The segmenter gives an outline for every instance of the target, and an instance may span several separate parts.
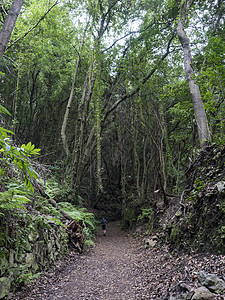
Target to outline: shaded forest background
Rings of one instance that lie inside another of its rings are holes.
[[[224,54],[225,50],[224,7],[223,1],[202,0],[194,1],[162,0],[141,1],[125,0],[75,1],[25,0],[1,61],[0,83],[1,127],[14,132],[9,143],[6,139],[6,134],[2,135],[6,152],[8,143],[18,147],[22,144],[26,145],[30,142],[41,149],[40,155],[31,163],[47,185],[57,190],[56,200],[65,199],[75,205],[90,207],[104,212],[108,218],[115,219],[123,217],[128,219],[127,226],[131,226],[144,209],[153,209],[158,210],[169,207],[171,201],[178,201],[186,185],[186,171],[207,143],[215,143],[221,148],[225,142],[225,106],[224,97],[225,81]],[[187,71],[184,67],[188,56],[190,60],[191,76],[195,85],[199,88],[209,134],[206,138],[200,136],[201,130],[193,101],[193,93],[189,84]],[[2,27],[11,7],[12,1],[2,0],[0,4],[0,26]],[[180,25],[188,40],[182,40],[177,29]],[[6,190],[14,180],[13,175],[9,182],[2,187],[2,191]],[[5,107],[10,114],[3,114]],[[185,52],[189,43],[189,53]],[[6,168],[2,168],[2,177]]]

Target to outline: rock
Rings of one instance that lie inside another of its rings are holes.
[[[172,292],[178,293],[179,294],[175,296],[173,295],[170,296],[169,300],[191,300],[193,295],[194,295],[194,291],[192,287],[183,282],[180,282],[179,284],[173,287]]]
[[[179,288],[181,292],[191,292],[193,288],[190,286],[182,282],[182,283],[179,284]]]
[[[14,263],[15,254],[16,254],[15,250],[11,249],[10,248],[9,259],[9,267],[13,267]]]
[[[169,300],[191,300],[194,293],[195,292],[190,292],[192,293],[182,293],[176,296],[170,296]]]
[[[181,295],[175,296],[170,296],[169,300],[185,300],[183,297],[182,293]]]
[[[137,227],[135,231],[137,234],[141,234],[142,232],[142,228],[141,227]]]
[[[151,248],[155,246],[157,242],[157,240],[152,238],[153,239],[144,239],[145,247],[147,248]]]
[[[209,291],[206,287],[202,286],[203,287],[200,287],[196,289],[194,294],[192,298],[190,299],[193,300],[212,300],[214,299],[216,295]]]
[[[9,294],[11,284],[10,279],[6,277],[2,277],[1,279],[0,277],[0,299],[2,299],[7,295]]]
[[[1,257],[0,260],[0,274],[1,276],[6,273],[4,272],[9,268],[9,264],[7,259],[5,257]]]
[[[219,181],[216,185],[219,192],[223,192],[225,188],[225,181]]]
[[[39,267],[37,263],[35,262],[33,262],[32,266],[32,270],[35,274],[39,269]]]
[[[47,242],[47,245],[48,253],[51,253],[53,249],[54,242],[51,240]]]
[[[211,292],[213,292],[217,294],[222,294],[225,289],[225,282],[217,276],[214,274],[208,274],[204,272],[200,272],[198,276],[199,283],[204,286],[208,288]]]
[[[191,300],[193,295],[194,295],[195,291],[194,290],[190,291],[190,292],[186,294],[186,300]]]
[[[46,225],[44,222],[34,221],[31,225],[27,219],[24,229],[24,233],[22,227],[18,227],[17,243],[14,245],[14,239],[10,235],[10,231],[6,228],[10,228],[12,221],[16,231],[16,227],[18,221],[17,218],[10,220],[10,222],[0,222],[0,289],[0,299],[11,299],[10,296],[20,284],[23,284],[33,276],[32,274],[48,269],[61,255],[65,254],[67,247],[67,239],[64,237],[68,235],[63,228],[53,225],[51,228],[49,224]],[[2,246],[5,244],[1,244],[2,235],[4,239],[4,243],[8,246],[6,248]]]
[[[16,262],[20,263],[25,261],[25,258],[26,254],[24,253],[17,253],[16,256]]]
[[[21,271],[17,266],[16,264],[14,268],[10,268],[8,271],[9,275],[8,274],[8,278],[12,283],[13,281],[13,285],[15,283],[15,279],[21,274]],[[24,268],[23,271],[25,270]]]
[[[29,267],[31,267],[34,261],[34,257],[33,253],[27,253],[26,255],[25,262],[26,260],[26,265]]]
[[[34,245],[34,252],[36,256],[36,262],[39,264],[43,265],[44,255],[43,251],[45,250],[45,245],[44,241],[37,241]]]

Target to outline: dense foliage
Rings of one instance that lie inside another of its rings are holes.
[[[169,206],[169,194],[181,194],[184,187],[184,176],[189,164],[197,155],[200,148],[198,114],[192,102],[192,93],[186,79],[187,71],[183,66],[185,60],[181,38],[177,36],[178,25],[182,25],[189,41],[194,83],[199,88],[203,105],[211,135],[211,141],[220,144],[224,144],[224,51],[225,47],[224,24],[224,3],[219,0],[209,1],[195,0],[183,1],[167,0],[135,1],[131,0],[115,1],[100,0],[60,1],[32,0],[25,1],[2,60],[0,77],[1,103],[11,114],[0,124],[7,129],[2,129],[2,147],[5,157],[16,157],[17,168],[22,170],[28,183],[34,172],[24,159],[23,151],[35,151],[32,145],[42,149],[38,162],[50,165],[55,178],[63,187],[64,201],[79,205],[79,199],[84,199],[82,205],[108,210],[115,208],[114,203],[120,207],[135,207],[138,215],[145,209],[157,210],[159,206]],[[3,1],[1,5],[1,27],[10,8],[9,1]],[[8,130],[14,131],[13,144],[24,144],[21,148],[14,147],[3,141],[7,136]],[[5,159],[2,177],[9,162]]]

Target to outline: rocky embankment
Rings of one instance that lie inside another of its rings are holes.
[[[95,300],[180,300],[184,299],[195,300],[213,299],[224,300],[224,293],[223,289],[224,285],[225,256],[221,255],[203,254],[185,254],[181,255],[171,252],[168,246],[161,246],[159,236],[150,237],[142,233],[138,230],[133,233],[121,231],[117,223],[113,222],[108,224],[107,236],[103,236],[99,229],[96,244],[93,249],[81,255],[72,253],[63,260],[59,261],[54,269],[51,270],[33,284],[27,286],[20,292],[15,295],[11,300],[43,300],[47,299],[56,300],[86,300],[90,299]]]
[[[20,286],[28,283],[32,279],[36,278],[41,272],[46,270],[56,262],[60,258],[68,252],[68,236],[65,229],[62,225],[56,223],[52,217],[45,217],[39,214],[33,215],[29,214],[27,211],[19,214],[6,213],[0,220],[0,300],[8,296],[10,300],[10,294],[16,290]]]
[[[187,172],[187,185],[181,197],[180,208],[172,219],[166,224],[165,228],[167,232],[167,238],[172,249],[177,249],[185,252],[189,251],[218,253],[225,254],[225,148],[219,148],[215,145],[207,147],[201,151],[197,159],[191,165]]]

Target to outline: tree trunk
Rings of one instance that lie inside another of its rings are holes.
[[[68,118],[71,106],[72,101],[74,94],[74,87],[75,89],[77,75],[80,62],[80,53],[84,44],[85,40],[85,35],[88,27],[88,25],[84,31],[84,32],[80,47],[79,48],[78,57],[76,63],[76,67],[75,69],[73,78],[72,85],[69,98],[64,116],[63,123],[61,129],[61,136],[63,144],[63,147],[67,157],[68,157],[70,153],[67,141],[66,134],[66,127],[68,122]]]
[[[85,135],[85,131],[87,130],[87,123],[90,103],[94,86],[95,79],[94,75],[95,75],[91,64],[84,83],[83,92],[82,98],[78,108],[78,114],[79,122],[76,134],[74,145],[73,156],[71,164],[72,168],[71,188],[78,191],[86,163],[86,161],[90,158],[89,156],[92,152],[93,141],[95,130],[94,124],[91,129],[88,129],[89,133],[87,138]]]
[[[5,21],[2,29],[0,33],[0,60],[1,60],[8,42],[10,38],[12,32],[15,25],[15,23],[19,14],[24,1],[25,0],[14,0],[9,12],[9,13]]]
[[[198,130],[198,134],[201,147],[204,147],[206,143],[210,141],[211,138],[206,114],[201,97],[199,86],[195,83],[194,79],[195,73],[192,64],[192,59],[191,54],[190,43],[185,31],[184,26],[186,22],[187,16],[188,11],[192,4],[193,4],[194,0],[187,1],[183,1],[181,8],[179,17],[178,21],[177,30],[178,37],[182,46],[184,59],[184,64],[186,76],[188,83],[191,96],[194,107],[196,121]]]
[[[61,129],[61,136],[63,144],[63,147],[67,157],[69,156],[69,149],[66,137],[66,128],[68,120],[70,110],[73,97],[74,93],[74,91],[76,80],[78,69],[80,59],[78,55],[77,63],[76,61],[76,66],[73,78],[72,85],[69,98],[66,109],[64,116],[63,123]]]

